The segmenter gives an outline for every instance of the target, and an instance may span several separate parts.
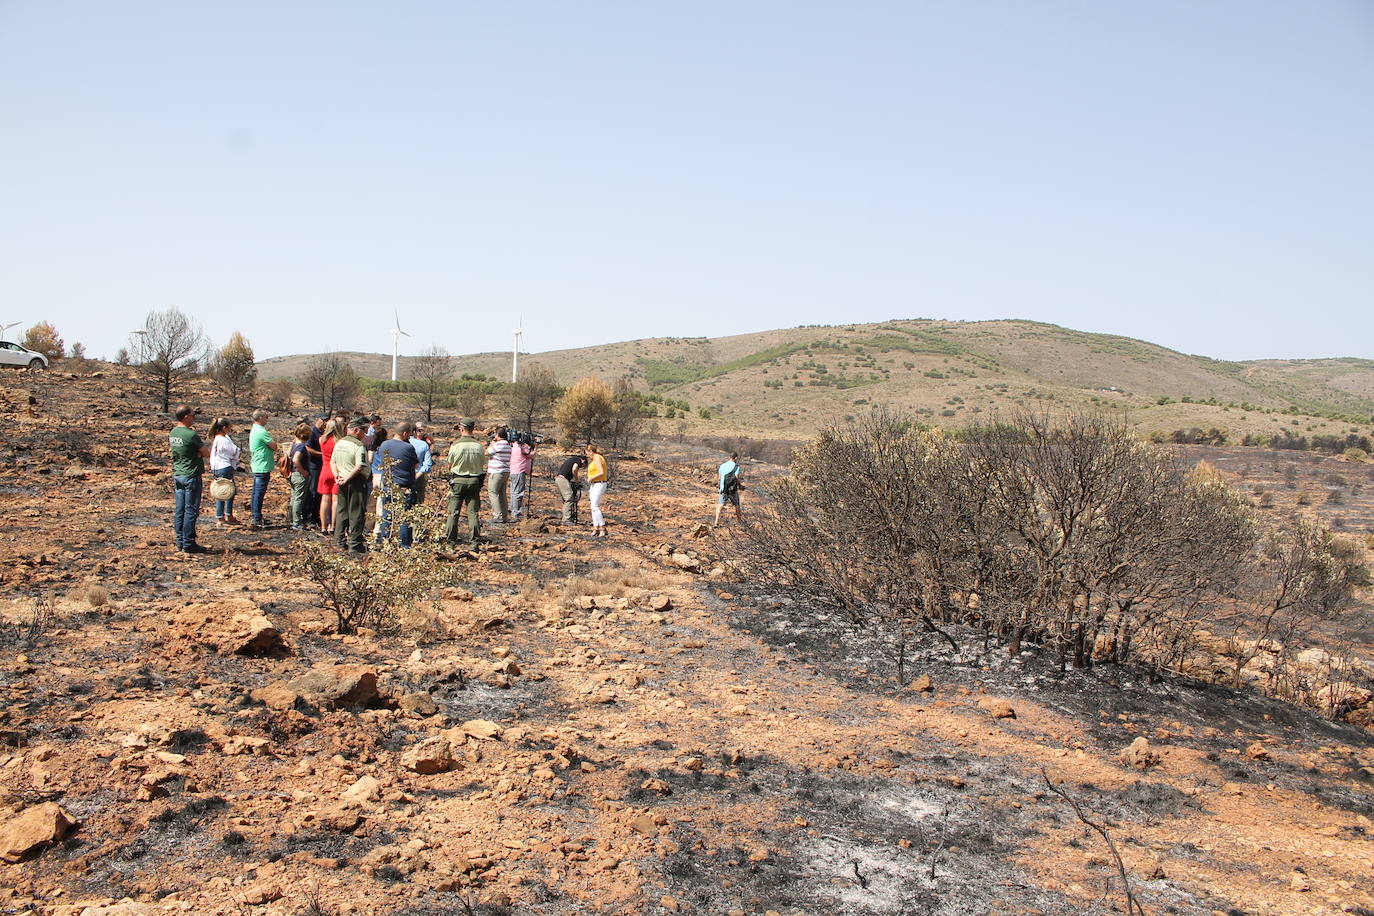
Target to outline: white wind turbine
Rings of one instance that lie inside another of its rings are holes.
[[[520,326],[513,330],[512,375],[512,383],[518,382],[519,357],[523,335],[523,319],[521,317]]]
[[[412,336],[400,328],[399,317],[398,312],[394,312],[395,320],[395,326],[390,330],[393,337],[393,357],[391,375],[391,381],[396,382],[398,379],[398,371],[399,339],[401,335],[408,336]]]
[[[15,322],[1,326],[0,327],[0,340],[3,340],[6,332],[10,329],[19,326],[23,322]]]

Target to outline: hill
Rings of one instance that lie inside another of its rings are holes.
[[[814,424],[844,418],[878,403],[912,411],[945,425],[962,425],[981,415],[1022,405],[1052,409],[1091,408],[1119,412],[1145,432],[1217,427],[1234,438],[1285,431],[1322,435],[1369,434],[1374,416],[1374,361],[1363,359],[1224,361],[1181,353],[1149,342],[1020,320],[967,322],[916,319],[854,325],[802,327],[717,338],[652,338],[534,354],[525,358],[549,366],[565,383],[586,374],[631,378],[641,390],[691,404],[691,431],[792,437]],[[507,377],[510,354],[480,353],[456,357],[460,371]],[[298,375],[311,356],[276,357],[258,364],[263,380]],[[390,358],[379,354],[347,353],[360,375],[389,377]],[[706,423],[696,415],[705,407],[713,419]],[[402,358],[403,378],[412,358]]]

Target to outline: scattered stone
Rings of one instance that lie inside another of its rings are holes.
[[[1011,703],[1004,699],[996,697],[984,697],[979,699],[976,705],[994,719],[1017,719],[1017,714]]]
[[[9,862],[19,862],[29,854],[49,844],[60,841],[77,825],[77,821],[55,802],[46,802],[28,808],[0,825],[0,857]]]
[[[648,600],[648,607],[655,612],[663,612],[671,609],[673,605],[670,596],[660,594],[651,596]]]
[[[699,560],[683,552],[674,552],[669,558],[671,563],[680,569],[691,572],[695,572],[700,570],[701,564]]]
[[[314,667],[308,672],[288,682],[286,686],[303,699],[319,707],[333,709],[364,707],[373,704],[379,697],[376,672],[368,666],[355,664],[330,665],[322,664]]]
[[[1246,749],[1246,756],[1255,761],[1267,761],[1273,759],[1270,751],[1262,743],[1257,741],[1249,745]]]
[[[274,883],[264,882],[253,886],[244,891],[242,898],[244,903],[251,906],[258,906],[281,899],[284,895],[280,887]]]
[[[438,710],[438,706],[429,693],[412,693],[401,697],[398,702],[399,708],[407,714],[418,717],[425,717],[436,714]]]
[[[1153,748],[1145,737],[1140,736],[1120,752],[1119,759],[1125,765],[1143,770],[1162,762],[1162,756]]]
[[[374,802],[380,799],[381,793],[381,784],[374,776],[362,776],[341,795],[340,804],[344,807],[361,807],[370,802]]]
[[[276,682],[265,687],[252,689],[249,695],[255,700],[262,703],[270,708],[283,711],[295,708],[300,698],[298,694],[281,682]]]
[[[928,673],[924,673],[911,682],[909,689],[914,692],[927,693],[933,692],[934,687],[932,678]]]
[[[413,746],[402,753],[400,761],[405,768],[423,775],[428,775],[445,772],[453,768],[455,764],[449,741],[442,737],[431,737]]]
[[[1295,871],[1290,875],[1289,886],[1292,891],[1302,893],[1311,891],[1311,885],[1307,875],[1299,871]]]
[[[488,720],[475,719],[464,722],[459,728],[464,734],[478,739],[489,740],[498,740],[503,732],[502,727]]]

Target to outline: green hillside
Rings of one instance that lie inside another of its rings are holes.
[[[1119,412],[1144,432],[1216,426],[1235,440],[1246,434],[1339,435],[1374,432],[1374,361],[1362,359],[1223,361],[1185,354],[1143,341],[1020,320],[967,322],[916,319],[857,325],[811,326],[718,338],[653,338],[524,356],[551,368],[565,384],[583,375],[629,376],[640,389],[692,405],[690,431],[795,436],[818,423],[852,416],[879,404],[914,412],[942,425],[959,425],[1009,409],[1032,406],[1054,411],[1083,407]],[[456,357],[458,371],[508,378],[510,354],[482,353]],[[311,357],[279,357],[259,363],[261,379],[296,376]],[[360,375],[389,378],[390,357],[380,354],[347,353]],[[401,375],[406,376],[410,359],[401,358]],[[709,410],[709,421],[696,416],[701,407]]]

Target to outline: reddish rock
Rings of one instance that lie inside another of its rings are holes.
[[[55,802],[46,802],[26,809],[17,815],[0,824],[0,857],[9,862],[19,862],[31,853],[47,845],[61,840],[77,825],[77,821]]]

